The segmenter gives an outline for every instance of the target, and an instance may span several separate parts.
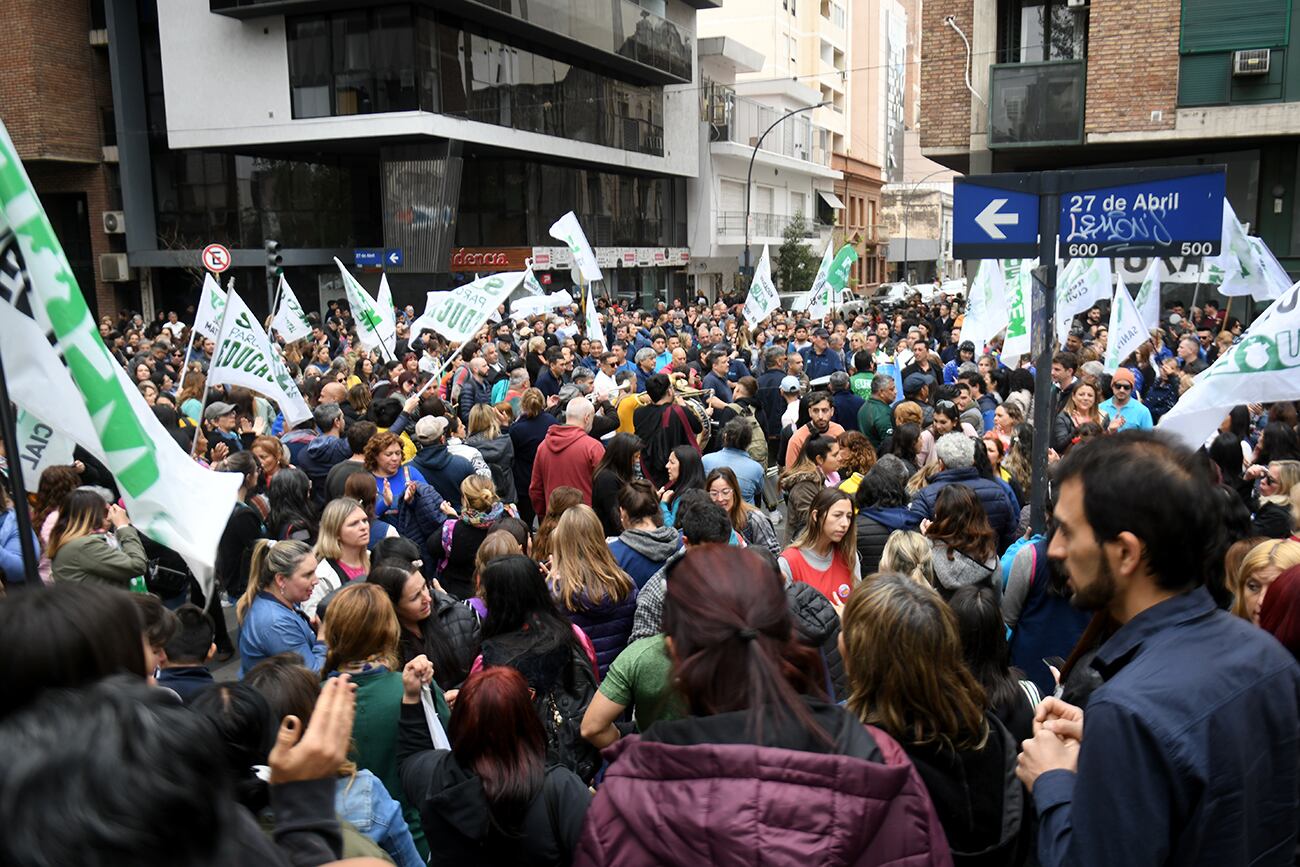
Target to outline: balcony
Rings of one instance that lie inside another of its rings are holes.
[[[1039,147],[1083,144],[1084,139],[1085,60],[1064,60],[1032,63],[994,64],[990,68],[989,148]]]
[[[548,48],[547,53],[576,63],[596,63],[623,74],[630,81],[642,84],[675,84],[691,82],[694,33],[689,27],[674,23],[629,0],[420,0],[417,6],[444,11],[492,29]],[[209,0],[209,11],[237,18],[320,13],[337,7],[335,0]]]
[[[713,141],[726,141],[752,148],[765,130],[785,112],[739,96],[729,87],[708,83],[702,91],[701,106],[702,118],[713,127]],[[831,156],[828,131],[814,124],[806,116],[796,115],[784,120],[768,133],[760,150],[826,167],[830,166]]]
[[[750,212],[749,216],[750,220],[750,239],[770,237],[782,237],[786,229],[795,219],[795,215]],[[743,237],[745,233],[745,214],[742,210],[734,212],[718,212],[717,233],[719,239],[726,237]],[[805,227],[804,237],[808,239],[818,238],[821,232],[832,227],[805,218]]]

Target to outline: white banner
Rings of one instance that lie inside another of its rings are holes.
[[[226,384],[246,387],[276,402],[284,416],[287,428],[311,418],[311,412],[278,352],[249,309],[236,293],[231,290],[215,355],[209,367],[208,385]]]
[[[984,260],[979,263],[977,272],[971,283],[968,293],[968,307],[963,321],[962,340],[969,340],[974,344],[976,357],[982,355],[990,340],[1006,325],[1007,317],[1005,280],[1002,262],[998,260]]]
[[[523,289],[533,296],[541,296],[545,294],[544,290],[537,278],[533,269],[532,261],[529,259],[525,271],[525,275],[522,284]]]
[[[1010,367],[1014,367],[1017,360],[1030,352],[1032,323],[1031,306],[1033,279],[1031,274],[1038,260],[1003,260],[1003,275],[1007,289],[1006,296],[1007,314],[1006,335],[1002,351],[1002,362]]]
[[[1112,303],[1107,335],[1107,351],[1104,361],[1104,372],[1112,373],[1144,342],[1150,339],[1150,333],[1132,297],[1124,285],[1120,284],[1117,288]]]
[[[342,277],[356,332],[358,342],[363,349],[384,353],[385,344],[384,339],[386,320],[376,303],[336,256],[334,261]]]
[[[216,340],[219,331],[221,319],[226,303],[226,293],[220,287],[210,272],[205,272],[201,295],[197,310],[194,331],[209,339]]]
[[[828,242],[812,285],[802,300],[804,305],[794,309],[806,309],[810,319],[817,320],[823,319],[830,311],[829,294],[827,290],[831,267],[834,258],[833,241]]]
[[[379,335],[383,345],[387,348],[389,355],[395,357],[396,339],[396,312],[391,290],[387,280],[386,273],[382,273],[376,301],[377,307],[382,320],[379,330]]]
[[[763,251],[753,277],[750,289],[742,311],[742,316],[752,330],[780,307],[780,299],[771,276],[768,245],[764,245]]]
[[[419,336],[423,331],[436,331],[433,324],[433,312],[444,298],[448,297],[451,293],[447,291],[428,291],[426,297],[425,312],[410,324],[410,334],[412,338]]]
[[[1300,330],[1300,282],[1293,285],[1262,314],[1243,335],[1242,339],[1197,377],[1191,388],[1182,395],[1175,407],[1162,418],[1158,426],[1160,430],[1170,432],[1192,448],[1199,448],[1224,419],[1232,407],[1240,404],[1291,401],[1300,398],[1300,342],[1295,339]]]
[[[594,300],[590,283],[586,287],[585,310],[585,336],[590,341],[599,341],[603,347],[605,343],[605,336],[600,324],[599,315]]]
[[[1057,290],[1057,314],[1056,331],[1058,343],[1064,345],[1074,317],[1092,307],[1095,303],[1108,300],[1112,297],[1113,281],[1111,260],[1103,258],[1076,258],[1069,261],[1059,271]]]
[[[548,295],[524,297],[510,303],[510,317],[517,321],[565,307],[573,306],[574,300],[571,294],[565,290]]]
[[[271,324],[284,340],[288,343],[311,337],[312,326],[295,295],[282,274],[279,283],[280,297],[279,308]]]
[[[1220,255],[1206,260],[1214,279],[1207,278],[1207,282],[1217,282],[1220,294],[1232,297],[1249,295],[1259,301],[1268,301],[1279,297],[1290,285],[1290,279],[1261,238],[1247,235],[1226,197],[1224,201],[1222,250]]]
[[[16,462],[21,464],[24,483],[29,493],[37,491],[41,475],[46,468],[53,466],[65,466],[73,463],[75,442],[26,410],[19,409],[16,415],[16,430],[18,445],[18,454],[10,460],[10,467]]]
[[[1160,328],[1161,322],[1160,309],[1161,286],[1163,269],[1161,258],[1153,258],[1143,279],[1134,302],[1141,321],[1148,331]]]
[[[574,212],[570,211],[550,227],[549,234],[558,240],[564,242],[573,255],[576,266],[580,269],[583,278],[587,283],[603,279],[603,275],[592,250]]]
[[[488,275],[450,291],[420,319],[428,321],[428,326],[451,341],[462,344],[473,337],[489,318],[522,281],[524,271]]]

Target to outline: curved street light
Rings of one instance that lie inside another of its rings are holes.
[[[904,207],[904,256],[902,272],[902,282],[910,284],[908,277],[909,266],[910,262],[908,257],[910,202],[913,193],[918,189],[920,185],[936,175],[953,170],[946,168],[940,168],[928,174],[918,181],[912,184],[905,194]],[[941,221],[940,234],[942,234],[942,219]]]
[[[755,159],[758,151],[767,134],[781,122],[796,114],[831,105],[833,101],[827,100],[820,103],[791,110],[774,121],[758,138],[753,148],[748,168],[745,192],[745,257],[744,270],[748,276],[751,268],[750,230],[749,223],[751,200],[752,175]]]

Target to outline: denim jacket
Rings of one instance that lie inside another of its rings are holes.
[[[383,848],[399,867],[424,867],[424,863],[415,846],[400,805],[387,791],[377,777],[368,770],[359,769],[354,777],[343,777],[338,780],[335,798],[335,809],[341,818],[349,822],[367,837]]]
[[[298,608],[290,609],[268,592],[259,592],[240,626],[239,649],[241,658],[240,679],[244,678],[252,667],[262,660],[279,653],[292,652],[300,655],[305,666],[318,673],[323,665],[326,650],[325,645],[317,639],[305,615]]]

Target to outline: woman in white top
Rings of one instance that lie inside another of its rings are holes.
[[[308,617],[315,617],[318,603],[330,593],[347,583],[364,579],[368,573],[370,562],[368,547],[370,532],[366,511],[358,501],[350,498],[338,498],[328,503],[322,514],[317,542],[313,554],[319,562],[316,571],[319,581],[301,607]]]

